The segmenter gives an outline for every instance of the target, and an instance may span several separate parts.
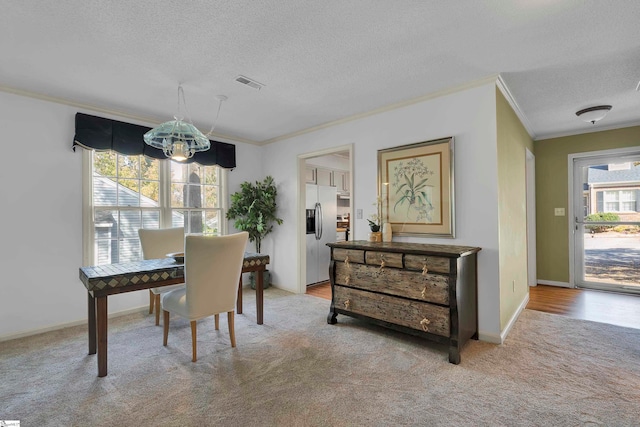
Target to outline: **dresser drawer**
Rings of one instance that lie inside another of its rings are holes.
[[[442,257],[419,255],[412,255],[406,254],[404,260],[405,268],[411,270],[417,270],[422,271],[425,266],[427,267],[428,271],[448,274],[450,271],[450,258]]]
[[[430,274],[423,275],[419,272],[403,270],[394,268],[381,268],[373,265],[351,264],[347,265],[343,262],[336,264],[335,273],[335,283],[365,290],[400,296],[421,301],[425,301],[445,305],[449,305],[449,278],[445,276]]]
[[[340,261],[344,262],[348,256],[349,263],[355,263],[364,264],[365,261],[364,256],[364,250],[357,250],[338,248],[333,248],[333,258],[336,262]]]
[[[374,251],[366,251],[366,264],[375,265],[381,265],[383,260],[386,267],[403,268],[403,254],[401,253],[380,252]]]
[[[392,296],[372,293],[340,286],[334,286],[334,301],[336,308],[387,322],[446,337],[450,337],[450,312],[448,308],[438,306],[427,303],[399,298]]]

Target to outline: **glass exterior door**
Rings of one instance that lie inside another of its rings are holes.
[[[573,170],[573,219],[575,264],[574,269],[576,286],[590,288],[623,292],[640,292],[640,152],[630,155],[584,158],[574,159]]]

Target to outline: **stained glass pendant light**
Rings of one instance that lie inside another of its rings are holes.
[[[155,148],[162,149],[165,155],[175,161],[184,161],[193,156],[196,152],[208,150],[210,148],[209,135],[212,133],[215,126],[215,121],[210,131],[205,135],[192,124],[190,118],[188,122],[183,120],[184,118],[181,113],[181,99],[186,112],[186,104],[183,91],[182,86],[178,86],[178,114],[174,116],[174,120],[163,123],[144,134],[144,139],[145,143]],[[217,96],[219,103],[216,118],[216,122],[219,114],[222,101],[228,99],[223,96]]]

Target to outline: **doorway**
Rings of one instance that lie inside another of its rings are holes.
[[[299,255],[298,272],[298,293],[307,293],[307,285],[328,283],[330,249],[325,243],[351,238],[353,231],[353,206],[351,202],[353,195],[353,144],[324,150],[298,155],[298,211],[299,215],[298,240]]]
[[[573,252],[573,283],[578,287],[629,293],[640,293],[640,148],[634,148],[570,155],[569,161],[572,178],[570,212],[570,229]]]

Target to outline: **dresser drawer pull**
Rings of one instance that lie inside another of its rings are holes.
[[[351,303],[349,299],[348,299],[344,302],[344,306],[346,310],[349,310],[351,305]]]
[[[423,318],[420,322],[420,324],[422,328],[425,332],[428,332],[428,326],[431,322],[427,318]]]
[[[384,257],[384,255],[380,255],[380,267],[379,272],[382,273],[384,268],[385,268],[386,264]]]
[[[344,261],[346,267],[349,268],[350,268],[350,263],[349,256],[347,255]]]
[[[426,263],[425,263],[422,270],[422,275],[425,276],[428,272],[429,271],[427,267]]]
[[[423,291],[422,289],[421,294],[421,295],[423,299],[426,299],[427,287],[425,284]]]
[[[344,279],[346,285],[349,285],[351,283],[351,279],[349,275],[346,275]]]

